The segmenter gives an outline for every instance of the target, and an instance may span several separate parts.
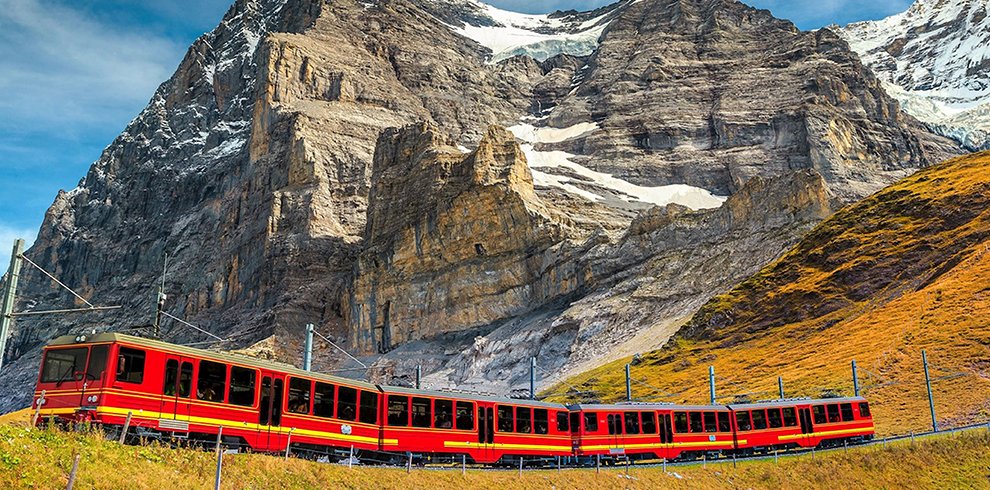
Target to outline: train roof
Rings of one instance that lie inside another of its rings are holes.
[[[290,364],[276,361],[262,359],[242,354],[201,349],[174,344],[158,340],[118,333],[101,333],[93,335],[84,335],[85,340],[81,342],[75,340],[82,335],[67,335],[58,337],[49,342],[48,347],[54,347],[111,342],[120,342],[156,350],[173,352],[216,361],[250,366],[288,374],[294,376],[304,377],[371,390],[377,391],[378,387],[372,383],[315,372],[302,370]]]
[[[787,406],[810,405],[838,403],[849,403],[866,402],[867,400],[862,397],[843,397],[841,398],[827,398],[821,399],[801,398],[777,400],[768,400],[755,403],[741,404],[733,404],[728,406],[733,410],[747,410],[771,407],[774,406]]]
[[[465,391],[449,390],[426,390],[403,387],[381,385],[382,391],[387,394],[391,393],[395,393],[411,395],[420,395],[425,397],[480,401],[485,401],[497,403],[558,409],[567,409],[565,405],[561,404],[528,399],[519,399],[499,396],[494,394],[474,393]]]
[[[698,411],[727,411],[728,407],[721,405],[684,405],[661,403],[618,403],[616,404],[577,404],[569,405],[568,408],[573,411],[582,410],[596,411],[609,410],[621,411],[624,410],[676,410],[681,411],[685,410]]]

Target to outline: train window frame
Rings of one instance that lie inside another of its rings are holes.
[[[454,401],[447,399],[436,399],[434,403],[433,424],[434,428],[443,429],[452,429],[454,426]],[[441,414],[446,415],[446,418],[441,419]]]
[[[549,433],[549,413],[547,409],[539,408],[533,408],[533,434],[544,435]]]
[[[718,432],[718,425],[716,412],[705,411],[707,412],[703,412],[703,423],[704,431],[708,433],[714,433]]]
[[[143,384],[145,367],[147,354],[145,350],[122,346],[118,351],[117,362],[116,381],[133,384]]]
[[[741,432],[745,431],[749,431],[753,430],[752,420],[750,411],[736,411],[735,414],[736,424],[737,430]],[[741,421],[740,417],[743,417]]]
[[[704,426],[702,412],[696,411],[688,412],[689,428],[691,433],[704,433]]]
[[[826,412],[825,405],[813,405],[812,408],[814,424],[824,424],[828,423],[828,420]]]
[[[359,400],[359,422],[367,424],[378,424],[378,393],[366,390],[361,390]]]
[[[597,412],[584,412],[583,423],[585,432],[597,433],[599,429],[598,426]]]
[[[855,419],[853,412],[853,408],[851,403],[843,403],[839,405],[841,421],[844,422],[854,421]]]
[[[871,417],[871,414],[868,402],[859,402],[859,407],[860,416],[867,418]]]
[[[767,415],[768,427],[773,429],[782,428],[783,426],[783,421],[780,409],[778,408],[768,408],[767,411]]]
[[[313,385],[312,381],[308,379],[294,376],[290,376],[288,380],[286,393],[287,401],[286,412],[294,414],[311,414]],[[233,367],[231,373],[231,386],[233,386]]]
[[[248,407],[254,407],[256,399],[257,369],[231,365],[228,379],[227,402],[233,405]],[[312,384],[310,381],[310,389]],[[310,413],[308,409],[306,413]]]
[[[721,411],[717,412],[718,424],[718,432],[724,432],[722,433],[732,432],[731,419],[729,412]]]
[[[430,428],[432,424],[432,399],[424,397],[411,397],[410,410],[411,426],[419,428]]]
[[[655,412],[641,412],[641,430],[643,434],[657,434],[656,414]]]
[[[228,367],[226,364],[208,360],[200,360],[196,386],[196,399],[214,403],[223,403],[226,392],[226,388],[228,380]],[[222,379],[218,376],[222,372]]]
[[[354,421],[357,419],[358,393],[358,389],[348,386],[339,386],[337,392],[337,419],[347,421]],[[349,408],[350,413],[347,413]]]
[[[318,417],[327,418],[334,418],[334,413],[336,389],[336,385],[317,381],[314,385],[313,396],[313,415]],[[329,387],[329,394],[326,390],[326,387]]]
[[[190,398],[192,394],[192,390],[193,382],[195,378],[193,361],[183,361],[180,365],[178,383],[178,396],[182,398]]]
[[[389,394],[387,398],[387,406],[386,425],[390,427],[408,427],[410,423],[410,397],[406,395]]]
[[[110,345],[109,344],[91,345],[87,361],[86,372],[87,378],[95,381],[102,379],[106,371],[108,365]],[[98,355],[102,356],[102,360],[97,360],[95,363],[94,360],[98,359]],[[98,370],[94,370],[94,363]]]
[[[750,412],[751,414],[753,426],[753,430],[764,430],[768,428],[767,420],[766,411],[762,409],[757,410],[753,410]]]
[[[641,433],[639,412],[623,412],[623,429],[625,434],[636,435]]]
[[[515,410],[513,406],[507,405],[497,405],[497,426],[498,432],[509,433],[515,431]]]
[[[789,427],[794,427],[798,426],[797,413],[795,407],[785,407],[781,408],[784,426]]]
[[[516,430],[517,433],[528,434],[532,433],[533,429],[533,411],[531,407],[515,406]]]
[[[674,412],[674,425],[675,433],[689,433],[689,422],[687,412]]]
[[[839,404],[827,404],[826,407],[826,411],[828,415],[828,423],[838,423],[842,421],[840,413]]]
[[[568,413],[563,411],[557,411],[555,416],[556,420],[556,428],[558,433],[568,433],[570,425],[570,417]]]
[[[454,421],[454,425],[457,430],[474,430],[474,403],[465,401],[456,401],[454,405],[454,412],[453,417]]]

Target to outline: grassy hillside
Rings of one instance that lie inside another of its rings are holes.
[[[874,401],[878,429],[885,433],[922,430],[929,425],[920,349],[926,349],[933,368],[934,389],[939,419],[948,426],[990,417],[990,195],[990,152],[955,159],[922,171],[840,212],[811,231],[793,250],[739,286],[709,302],[666,348],[644,355],[632,369],[635,379],[677,395],[664,400],[701,402],[708,399],[707,366],[715,365],[721,402],[731,402],[733,394],[750,393],[754,399],[775,397],[777,376],[784,377],[787,396],[818,396],[826,389],[848,394],[852,391],[850,360],[859,363],[861,384],[872,387],[863,392]],[[624,394],[623,359],[568,380],[570,384],[612,400]],[[638,383],[634,391],[645,397],[651,391]],[[561,385],[550,392],[568,391]]]
[[[657,468],[631,467],[628,478],[623,467],[596,474],[594,470],[528,471],[520,478],[516,472],[471,470],[464,476],[457,470],[442,471],[415,469],[410,475],[401,469],[345,467],[263,455],[226,455],[224,461],[223,488],[252,489],[306,489],[317,488],[396,489],[422,488],[441,489],[592,489],[709,488],[988,488],[986,468],[990,465],[990,434],[981,430],[968,434],[919,440],[914,444],[904,441],[886,447],[871,447],[807,456],[755,462],[742,462],[734,469],[729,461],[669,469],[670,475]],[[30,430],[23,423],[9,420],[0,424],[0,489],[64,489],[74,454],[81,454],[76,488],[97,489],[149,488],[212,489],[215,466],[214,453],[187,449],[169,449],[158,446],[122,446],[93,434]]]

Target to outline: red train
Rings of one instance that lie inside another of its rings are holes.
[[[566,405],[452,392],[432,391],[377,385],[300,370],[291,366],[238,355],[201,350],[138,337],[109,333],[90,336],[62,336],[46,346],[34,399],[40,424],[89,422],[119,429],[129,416],[133,434],[150,437],[213,441],[222,426],[224,442],[254,451],[279,453],[289,447],[302,454],[341,457],[354,451],[373,460],[404,459],[411,455],[423,462],[457,460],[464,456],[477,463],[539,462],[556,457],[623,459],[672,459],[817,446],[870,440],[875,432],[867,401],[862,398],[778,401],[746,405],[690,406],[660,404]]]

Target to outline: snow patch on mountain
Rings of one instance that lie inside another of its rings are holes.
[[[905,12],[881,20],[855,23],[843,28],[829,27],[846,40],[885,85],[885,89],[901,103],[903,110],[924,122],[935,132],[956,139],[972,150],[990,148],[990,53],[990,0],[918,0]]]
[[[606,173],[596,171],[574,162],[575,155],[564,151],[554,150],[547,151],[535,149],[537,144],[557,143],[585,135],[597,129],[599,124],[591,122],[582,122],[566,128],[535,127],[525,123],[508,128],[516,137],[525,142],[521,146],[532,172],[535,186],[555,187],[592,201],[602,201],[606,199],[605,195],[614,195],[627,202],[640,202],[662,206],[675,203],[694,209],[708,209],[720,207],[727,197],[716,196],[704,189],[684,184],[650,187],[637,185]]]

